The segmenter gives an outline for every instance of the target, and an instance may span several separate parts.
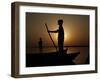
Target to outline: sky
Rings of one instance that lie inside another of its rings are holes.
[[[28,13],[30,12],[26,13],[26,47],[31,48],[29,47],[34,47],[38,46],[38,42],[40,37],[41,37],[43,42],[43,46],[53,46],[53,44],[47,32],[45,25],[45,23],[47,23],[49,30],[57,30],[59,26],[58,26],[57,22],[59,19],[63,19],[63,26],[65,35],[64,36],[64,46],[88,46],[89,44],[89,16],[87,15],[79,15],[63,14],[53,14],[49,13],[51,14],[45,13]],[[56,45],[57,45],[57,40],[58,42],[57,38],[58,34],[56,33],[50,33]]]

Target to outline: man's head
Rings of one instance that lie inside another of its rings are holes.
[[[58,25],[62,25],[63,24],[63,20],[61,19],[58,20]]]

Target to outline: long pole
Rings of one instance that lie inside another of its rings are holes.
[[[46,23],[45,24],[46,28],[50,38],[56,50],[57,51],[58,51],[56,46],[49,32],[48,31],[48,27]]]

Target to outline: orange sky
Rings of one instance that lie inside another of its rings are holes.
[[[38,45],[39,38],[42,37],[43,41],[43,45],[46,46],[53,46],[52,42],[49,37],[45,26],[44,24],[46,23],[48,24],[48,28],[51,30],[55,30],[58,29],[57,20],[59,19],[63,19],[64,22],[63,25],[64,30],[65,34],[65,40],[64,45],[66,46],[79,45],[83,46],[84,45],[89,45],[89,16],[87,15],[88,16],[84,15],[71,15],[65,14],[67,15],[63,14],[52,14],[36,13],[26,13],[26,47],[33,47]],[[57,34],[51,34],[51,35],[53,39],[57,46]]]

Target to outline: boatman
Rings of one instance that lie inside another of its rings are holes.
[[[57,30],[53,31],[48,30],[49,33],[58,33],[58,45],[59,53],[62,54],[64,50],[63,48],[64,44],[64,32],[63,25],[63,21],[64,20],[60,19],[58,21],[59,28]]]

